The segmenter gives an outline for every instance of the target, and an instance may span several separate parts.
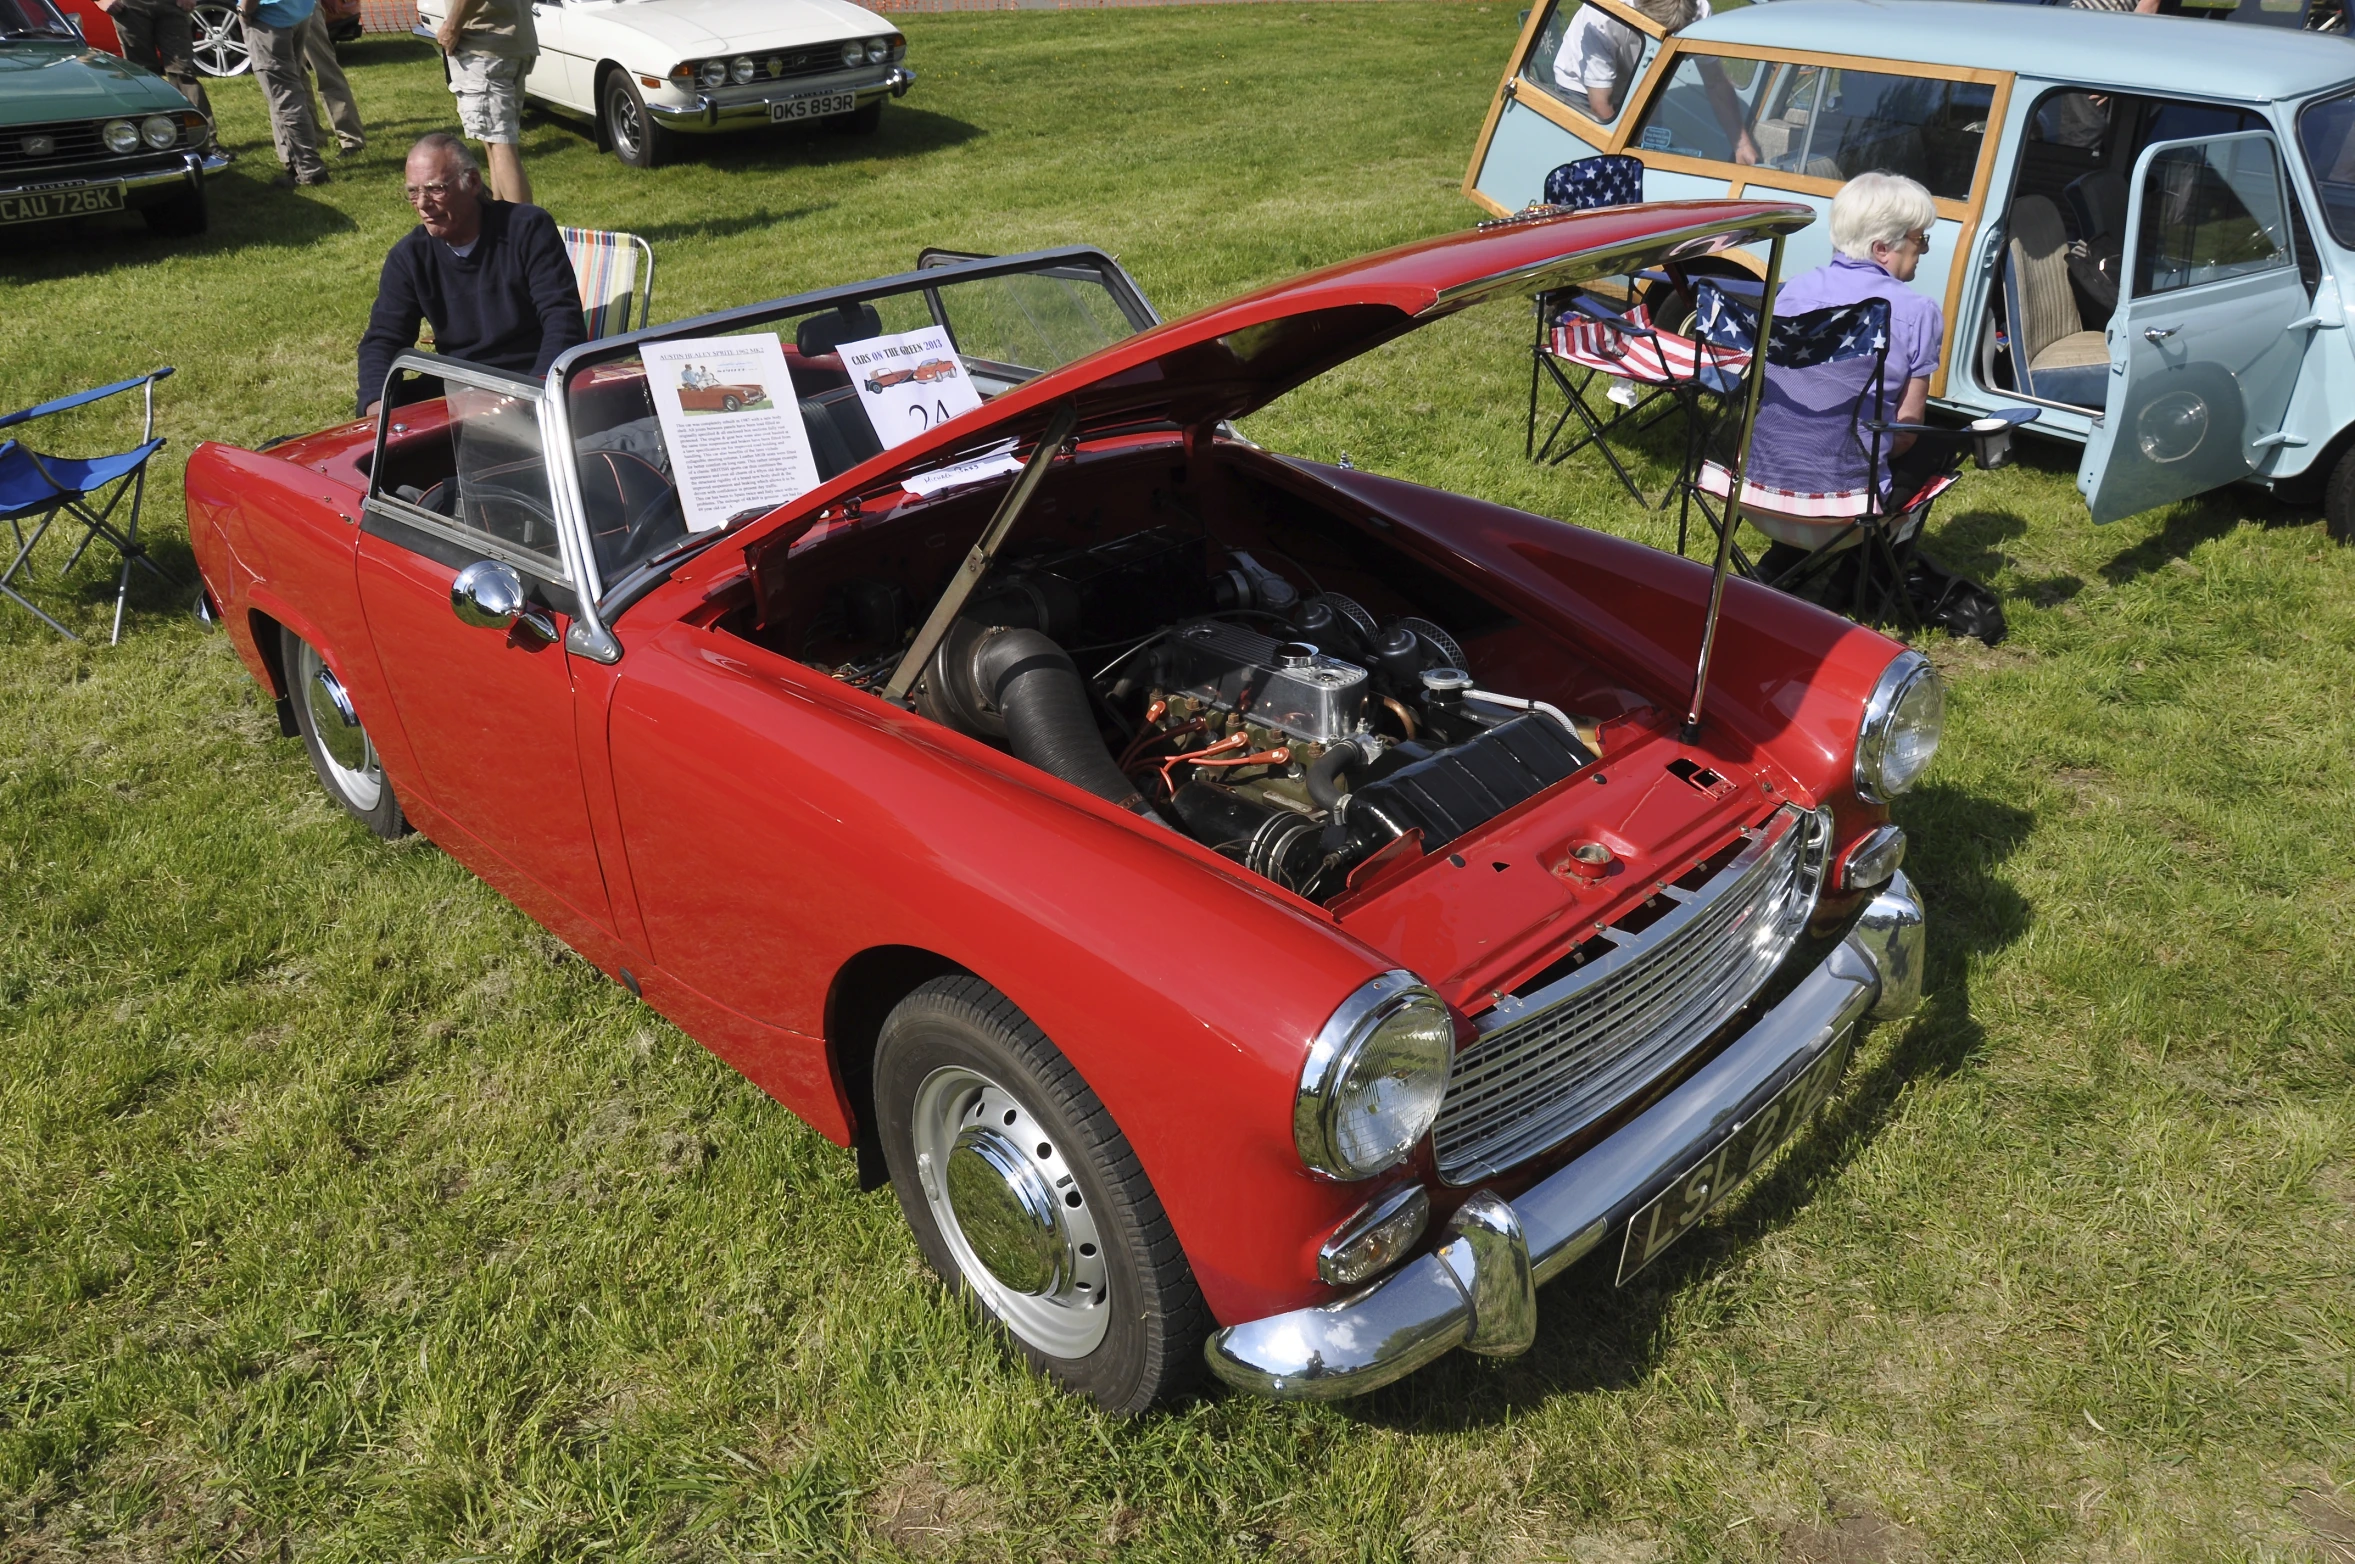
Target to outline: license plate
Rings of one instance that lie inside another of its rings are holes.
[[[81,215],[125,210],[125,188],[119,184],[102,184],[0,197],[0,224],[48,220]]]
[[[769,104],[773,123],[852,113],[856,106],[856,94],[849,90],[793,98]]]
[[[1821,1056],[1722,1143],[1637,1214],[1627,1230],[1617,1281],[1623,1284],[1687,1232],[1751,1174],[1822,1105],[1834,1089],[1852,1051],[1854,1027],[1843,1032]]]

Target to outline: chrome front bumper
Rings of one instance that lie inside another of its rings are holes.
[[[877,77],[831,84],[812,77],[755,97],[720,101],[700,93],[693,104],[681,105],[648,100],[646,110],[664,129],[689,133],[727,131],[774,123],[771,114],[770,103],[830,92],[852,91],[860,106],[884,96],[903,97],[916,80],[914,71],[896,65]]]
[[[1449,1222],[1444,1243],[1347,1299],[1223,1328],[1205,1346],[1210,1367],[1229,1385],[1282,1399],[1342,1399],[1387,1385],[1458,1346],[1494,1356],[1520,1353],[1535,1339],[1537,1287],[1583,1257],[1689,1169],[1727,1140],[1859,1023],[1909,1014],[1920,1000],[1924,938],[1923,908],[1901,872],[1877,895],[1844,941],[1777,1006],[1687,1081],[1610,1138],[1509,1202],[1486,1190],[1472,1195]]]
[[[201,154],[193,151],[182,153],[179,164],[124,174],[111,174],[96,170],[0,186],[0,196],[15,196],[108,185],[121,185],[128,195],[161,190],[171,186],[192,187],[229,166],[230,156],[216,148]]]

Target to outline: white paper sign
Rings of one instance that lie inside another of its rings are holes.
[[[816,487],[821,480],[781,345],[774,334],[674,340],[648,346],[644,354],[649,383],[688,529],[694,531],[714,530],[748,509],[776,507]]]
[[[907,476],[900,481],[905,491],[923,499],[953,488],[984,482],[999,476],[1020,471],[1025,464],[1011,453],[1014,443],[1010,441],[997,451],[954,465]]]
[[[896,446],[953,417],[980,407],[981,399],[943,328],[937,326],[844,343],[838,349],[875,433],[885,448]]]

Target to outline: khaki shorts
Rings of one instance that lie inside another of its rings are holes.
[[[519,144],[523,81],[534,61],[463,50],[450,57],[450,89],[456,97],[463,135],[484,143]]]

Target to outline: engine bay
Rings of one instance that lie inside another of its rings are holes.
[[[1207,485],[1188,469],[1130,459],[1057,474],[965,600],[908,689],[914,710],[1216,851],[1282,888],[1323,905],[1368,882],[1387,864],[1435,853],[1574,775],[1600,755],[1600,727],[1644,707],[1641,699],[1546,636],[1345,519],[1275,485],[1225,470]],[[897,507],[795,552],[783,611],[744,632],[843,682],[881,694],[896,674],[995,495]],[[1202,489],[1216,493],[1221,525],[1205,522]]]

